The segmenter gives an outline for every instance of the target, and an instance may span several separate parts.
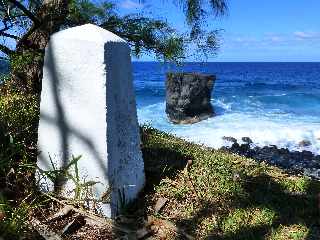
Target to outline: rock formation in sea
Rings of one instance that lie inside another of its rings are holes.
[[[67,198],[81,198],[94,199],[95,205],[99,207],[103,214],[108,217],[116,215],[121,205],[125,204],[134,199],[145,184],[144,167],[140,145],[139,129],[137,120],[136,105],[132,77],[132,71],[130,53],[130,48],[124,40],[114,34],[94,25],[87,24],[82,26],[67,29],[53,35],[46,49],[42,84],[41,107],[41,113],[38,144],[40,152],[38,160],[40,187],[43,191],[55,191]],[[52,171],[59,168],[63,171]]]
[[[214,113],[213,108],[210,102],[211,98],[211,93],[216,79],[214,75],[208,75],[196,73],[168,73],[166,80],[166,112],[168,117],[171,122],[178,124],[190,124],[198,122],[206,119],[212,117]]]

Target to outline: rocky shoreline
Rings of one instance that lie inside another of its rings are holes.
[[[224,137],[223,139],[228,142],[232,144],[231,146],[225,146],[219,149],[237,154],[254,159],[259,162],[266,162],[284,169],[289,172],[297,173],[320,180],[320,155],[316,155],[309,151],[290,151],[285,148],[279,148],[275,145],[271,145],[262,147],[256,146],[250,138],[246,137],[242,138],[243,143],[240,144],[235,138],[231,137]]]

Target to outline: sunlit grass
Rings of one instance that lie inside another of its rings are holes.
[[[189,143],[168,134],[146,127],[142,130],[143,150],[148,180],[157,183],[151,186],[153,190],[148,196],[153,205],[160,197],[169,199],[164,209],[155,216],[170,220],[198,239],[210,237],[214,239],[266,239],[270,240],[281,239],[317,239],[315,236],[319,229],[319,210],[317,206],[317,196],[320,191],[320,183],[306,177],[289,175],[277,168],[229,153],[213,150],[202,146]]]

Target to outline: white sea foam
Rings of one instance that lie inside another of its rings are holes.
[[[229,103],[230,104],[225,103],[221,100],[215,100],[211,99],[212,102],[215,102],[215,105],[222,108],[227,111],[231,110],[231,104]]]
[[[222,108],[222,112],[213,118],[191,125],[175,125],[169,122],[165,113],[165,103],[159,103],[138,109],[138,117],[141,124],[145,123],[150,124],[156,128],[176,135],[192,142],[204,144],[217,149],[229,143],[222,139],[223,136],[231,136],[235,138],[240,142],[242,137],[250,137],[257,146],[275,145],[281,148],[287,148],[292,151],[299,151],[306,150],[311,151],[316,154],[320,154],[320,122],[315,119],[299,117],[287,114],[283,114],[263,112],[251,112],[231,111],[232,105],[225,103],[221,100],[216,100],[214,103],[215,108]],[[304,140],[310,141],[312,145],[308,147],[300,147],[299,143]]]

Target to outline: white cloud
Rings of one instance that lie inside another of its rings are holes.
[[[254,38],[250,37],[237,37],[233,39],[234,42],[243,43],[250,43],[258,41]]]
[[[271,36],[269,40],[274,43],[277,43],[285,41],[284,40],[282,37],[278,36]]]
[[[268,32],[270,33],[265,33],[263,38],[261,39],[267,44],[280,44],[280,43],[282,44],[288,41],[289,39],[287,35],[280,33],[272,33]]]
[[[301,48],[303,45],[308,46],[319,46],[320,42],[320,31],[298,31],[290,33],[265,33],[262,35],[250,36],[235,34],[230,34],[224,37],[223,44],[224,49],[240,49],[253,50],[286,49],[293,48],[291,49]]]
[[[223,44],[229,48],[234,48],[255,49],[264,49],[272,47],[278,47],[286,45],[288,41],[285,35],[278,34],[274,33],[266,33],[263,35],[257,36],[253,37],[253,36],[238,35],[233,35],[226,38]]]
[[[293,33],[296,38],[301,40],[308,39],[315,39],[320,38],[320,33],[314,32],[298,31],[297,31]]]
[[[143,6],[143,4],[137,1],[129,0],[125,0],[121,2],[120,5],[121,8],[129,9],[133,9],[142,8]]]

